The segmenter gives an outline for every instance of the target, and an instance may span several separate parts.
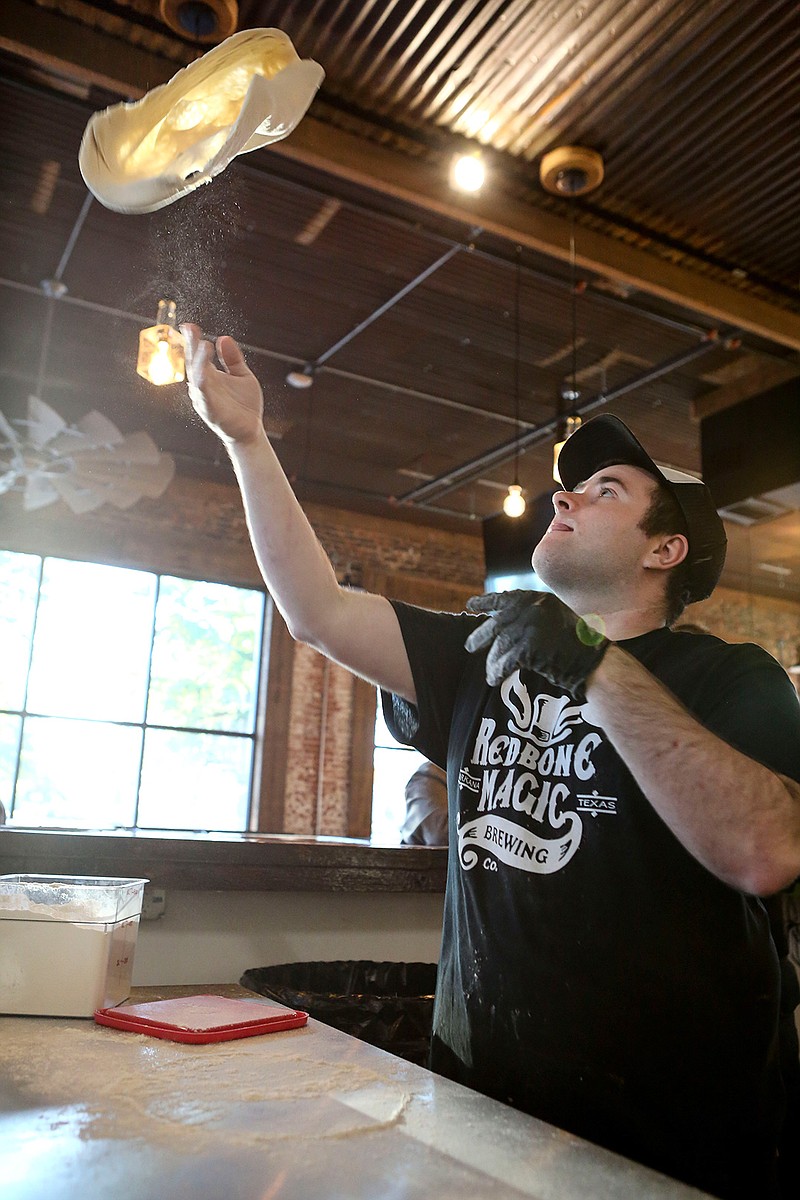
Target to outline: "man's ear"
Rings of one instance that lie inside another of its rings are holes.
[[[688,540],[683,534],[676,534],[670,535],[663,535],[649,551],[644,564],[645,569],[667,570],[676,566],[685,559],[688,553]]]

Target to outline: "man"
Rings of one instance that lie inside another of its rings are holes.
[[[404,790],[406,806],[406,814],[401,830],[401,844],[409,845],[447,846],[448,842],[448,815],[447,776],[445,770],[426,760],[408,779]]]
[[[433,613],[341,588],[263,433],[261,390],[231,338],[218,339],[219,370],[197,328],[187,325],[187,372],[193,405],[225,442],[240,484],[252,542],[265,580],[292,634],[381,687],[389,727],[448,772],[451,849],[432,1045],[432,1069],[726,1199],[777,1196],[775,1152],[783,1108],[776,1045],[779,991],[778,964],[760,894],[779,892],[800,874],[800,710],[785,671],[757,647],[728,646],[711,636],[682,637],[666,628],[685,602],[710,594],[723,567],[724,533],[706,488],[685,476],[664,476],[622,423],[608,416],[589,421],[566,443],[560,462],[565,490],[554,495],[555,518],[533,556],[537,572],[555,593],[479,598],[474,607],[486,617]]]

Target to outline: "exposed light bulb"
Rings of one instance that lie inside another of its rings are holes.
[[[518,484],[510,484],[508,492],[503,502],[503,509],[506,515],[512,518],[518,518],[524,514],[526,507],[526,502],[522,493],[522,487]]]
[[[183,339],[176,327],[176,302],[161,300],[158,307],[157,324],[142,330],[139,336],[139,349],[137,361],[137,373],[143,378],[157,386],[161,386],[182,381],[185,377],[185,365],[183,345]]]
[[[170,356],[170,347],[166,339],[158,342],[155,351],[149,361],[148,376],[151,382],[159,387],[174,382],[174,368]]]
[[[479,155],[460,155],[454,159],[451,170],[451,183],[455,188],[467,192],[478,192],[485,182],[486,172],[483,161]]]

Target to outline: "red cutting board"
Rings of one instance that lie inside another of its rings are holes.
[[[96,1009],[94,1018],[97,1023],[123,1030],[179,1042],[204,1043],[235,1039],[299,1027],[306,1024],[309,1014],[266,1000],[262,1002],[229,998],[211,994],[206,994],[107,1008]]]

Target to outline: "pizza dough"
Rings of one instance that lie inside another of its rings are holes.
[[[147,213],[169,205],[219,175],[234,157],[285,138],[303,117],[323,79],[324,71],[313,59],[300,60],[288,36],[275,28],[239,31],[135,103],[120,103],[93,115],[85,129],[79,153],[79,167],[88,188],[105,207],[123,213]]]

